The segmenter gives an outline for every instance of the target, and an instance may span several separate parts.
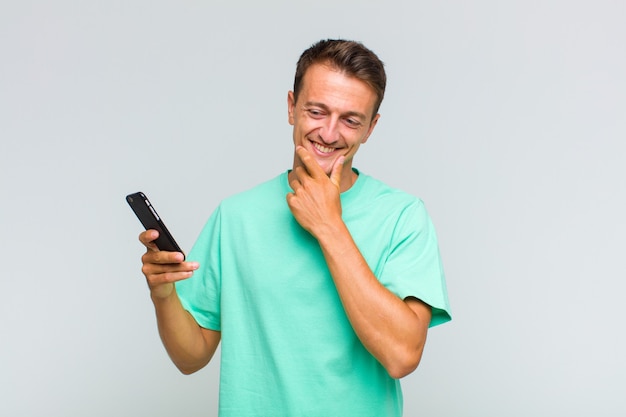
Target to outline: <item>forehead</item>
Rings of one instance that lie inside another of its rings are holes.
[[[357,111],[368,114],[372,113],[377,98],[374,89],[365,82],[331,66],[323,64],[313,64],[308,68],[303,77],[302,87],[297,100],[302,102],[313,101],[323,103],[329,106],[336,105],[347,107],[347,111]]]

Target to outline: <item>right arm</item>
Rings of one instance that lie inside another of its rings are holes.
[[[163,343],[170,357],[179,370],[185,374],[191,374],[204,367],[211,359],[220,341],[221,332],[200,327],[190,313],[183,308],[175,289],[175,282],[191,277],[193,273],[199,266],[197,262],[184,262],[182,253],[159,251],[153,242],[158,236],[158,232],[154,230],[149,230],[140,234],[139,239],[147,248],[146,252],[142,257],[142,271],[146,278],[148,284],[155,309],[159,333]]]

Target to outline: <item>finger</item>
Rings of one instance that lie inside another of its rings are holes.
[[[296,148],[296,152],[310,176],[314,178],[319,178],[326,175],[324,171],[318,163],[304,147],[299,146]]]
[[[175,264],[168,264],[146,263],[142,264],[142,271],[146,276],[150,276],[163,274],[184,273],[192,273],[199,268],[199,262],[182,262]]]
[[[301,183],[299,181],[295,180],[289,182],[289,184],[292,191],[290,194],[295,194],[298,189],[302,187]]]
[[[345,160],[345,156],[340,156],[336,161],[333,167],[331,172],[330,179],[333,184],[339,188],[340,188],[342,172],[343,172],[343,165]]]
[[[155,244],[153,242],[159,237],[159,233],[158,231],[153,229],[150,229],[143,232],[139,235],[139,239],[141,243],[150,248],[156,248]]]
[[[148,286],[152,289],[156,288],[164,284],[171,283],[179,281],[190,278],[194,272],[193,270],[177,271],[152,271],[148,268],[143,268],[142,271],[144,274],[148,283]]]
[[[184,255],[179,252],[170,252],[166,251],[152,250],[149,247],[146,252],[142,257],[142,262],[145,264],[179,264],[183,263],[184,259]]]
[[[298,191],[307,188],[307,183],[312,179],[311,177],[304,167],[300,166],[295,166],[292,172],[293,177],[289,184],[295,195]]]
[[[296,166],[293,170],[293,179],[291,182],[291,184],[296,186],[297,187],[303,186],[306,181],[311,177],[305,167],[300,166]]]

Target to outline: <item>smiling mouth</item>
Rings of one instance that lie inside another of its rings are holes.
[[[319,152],[324,153],[330,153],[334,151],[335,149],[336,148],[326,147],[316,142],[312,142],[313,145]]]

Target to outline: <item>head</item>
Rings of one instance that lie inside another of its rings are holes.
[[[357,42],[328,40],[319,42],[304,52],[298,62],[293,91],[288,94],[289,123],[294,127],[293,136],[295,146],[302,146],[310,153],[325,172],[329,175],[340,156],[345,157],[342,171],[341,188],[344,192],[357,177],[352,170],[352,160],[360,145],[366,142],[379,119],[378,110],[384,94],[386,78],[382,62],[377,58],[375,54]],[[294,168],[302,163],[297,155],[294,155]]]
[[[321,40],[310,47],[302,53],[297,64],[293,91],[296,102],[302,87],[304,76],[311,65],[316,64],[324,64],[348,76],[361,80],[370,86],[377,96],[372,116],[376,115],[383,100],[386,86],[386,75],[383,62],[378,58],[376,54],[358,42],[345,40]]]

